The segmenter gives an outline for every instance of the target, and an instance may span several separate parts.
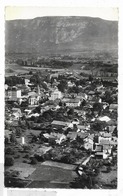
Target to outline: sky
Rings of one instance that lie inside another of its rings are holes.
[[[46,16],[83,16],[98,17],[107,20],[118,20],[118,8],[104,7],[90,7],[92,8],[86,7],[66,7],[62,8],[64,7],[56,8],[58,7],[30,7],[26,6],[22,7],[20,6],[16,6],[10,7],[12,6],[7,6],[5,9],[5,19],[7,20],[24,19],[32,19],[37,17]]]

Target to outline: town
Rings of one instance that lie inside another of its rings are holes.
[[[106,71],[106,66],[97,61],[88,61],[90,66],[84,65],[77,69],[71,67],[76,62],[72,60],[66,63],[57,57],[50,60],[46,67],[46,62],[34,63],[27,61],[17,60],[18,66],[27,70],[22,73],[11,74],[11,70],[9,69],[10,73],[5,78],[5,187],[33,188],[67,188],[98,189],[113,189],[117,188],[117,141],[118,137],[117,124],[117,106],[118,88],[117,73],[114,73],[112,63],[105,64],[110,71]],[[87,67],[95,68],[96,73],[93,71],[89,72]],[[99,65],[105,70],[98,69]],[[64,67],[60,68],[64,63]],[[87,59],[84,61],[87,63]],[[51,66],[49,67],[51,61]],[[85,67],[87,68],[85,72]]]

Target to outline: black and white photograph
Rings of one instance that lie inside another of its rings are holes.
[[[117,175],[118,133],[118,15],[119,11],[118,8],[106,7],[99,8],[87,7],[78,8],[78,14],[70,13],[65,9],[62,15],[57,9],[54,13],[38,7],[5,6],[5,63],[4,100],[5,104],[4,125],[4,186],[7,188],[26,188],[30,189],[34,188],[39,189],[94,189],[111,190],[117,189]]]

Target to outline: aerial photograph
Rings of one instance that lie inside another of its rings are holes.
[[[5,96],[4,100],[5,104],[4,123],[4,186],[8,188],[33,188],[74,189],[117,189],[117,163],[118,131],[117,119],[118,101],[118,17],[108,17],[111,13],[110,9],[105,11],[98,8],[97,16],[93,8],[88,9],[87,15],[84,11],[81,15],[57,15],[41,14],[40,7],[37,8],[31,7],[26,8],[22,7],[7,7],[5,13],[5,77],[4,88]]]

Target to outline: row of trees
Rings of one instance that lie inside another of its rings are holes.
[[[5,77],[5,84],[9,85],[10,86],[16,86],[18,84],[24,84],[25,83],[24,78],[15,76],[11,76],[9,77]]]

